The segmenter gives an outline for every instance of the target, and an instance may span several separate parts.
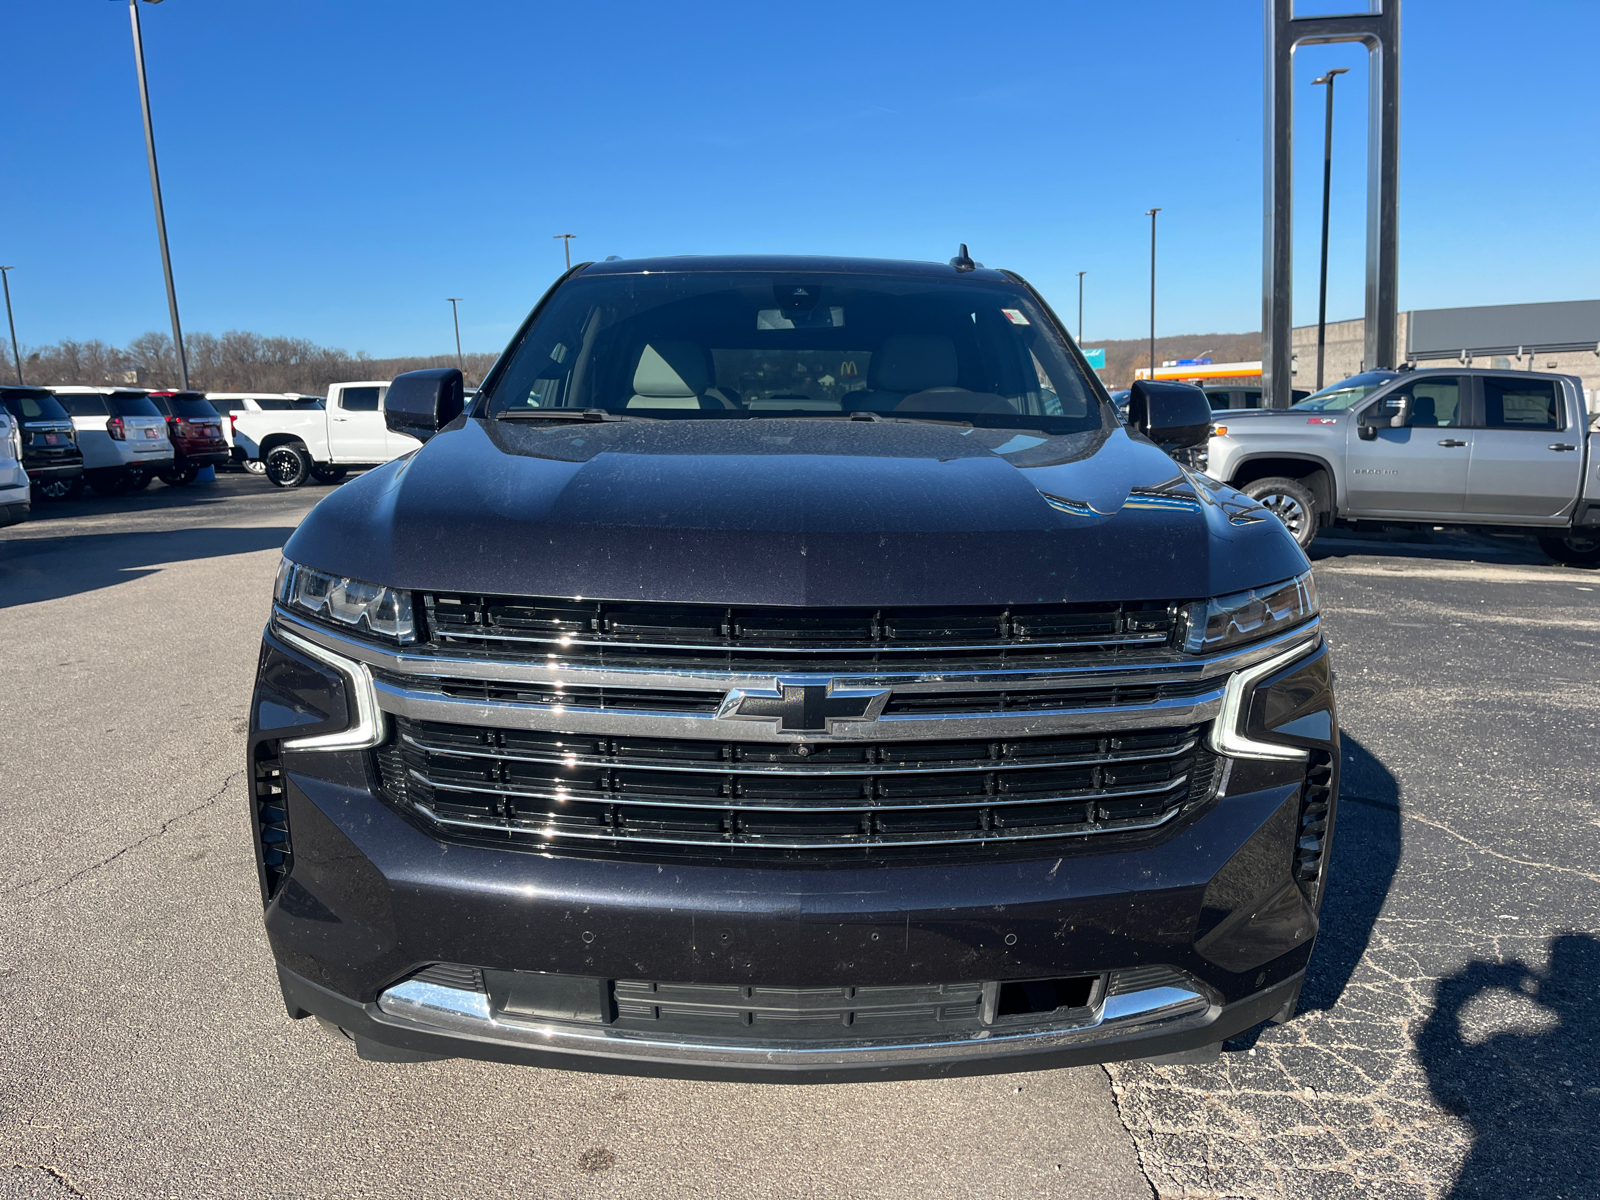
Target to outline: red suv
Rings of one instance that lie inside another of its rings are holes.
[[[169,486],[185,486],[193,482],[202,468],[221,466],[229,460],[230,449],[221,429],[222,417],[201,392],[194,391],[150,392],[149,398],[167,419],[169,437],[174,447],[175,455],[172,465],[158,472],[158,477]]]

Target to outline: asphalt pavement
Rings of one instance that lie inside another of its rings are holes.
[[[1600,1194],[1600,999],[1600,831],[1596,608],[1600,574],[1550,566],[1524,538],[1440,534],[1429,540],[1322,539],[1314,549],[1347,740],[1344,791],[1325,920],[1300,1018],[1240,1038],[1215,1066],[1087,1068],[975,1079],[825,1087],[690,1083],[543,1071],[463,1061],[415,1065],[364,1063],[309,1022],[284,1017],[260,920],[243,777],[243,737],[250,684],[279,548],[325,488],[279,492],[258,479],[230,475],[213,485],[38,506],[34,520],[0,535],[0,1197],[376,1197],[380,1196],[1035,1197],[1576,1197]]]

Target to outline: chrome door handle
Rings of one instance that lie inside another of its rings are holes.
[[[1572,451],[1576,449],[1575,445],[1569,444],[1557,443],[1549,445],[1548,449],[1552,451]]]
[[[1454,439],[1442,439],[1437,444],[1443,447],[1462,447],[1467,445],[1466,441]]]

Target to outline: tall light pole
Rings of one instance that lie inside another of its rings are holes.
[[[464,360],[462,355],[459,331],[459,322],[457,304],[463,298],[454,297],[446,299],[452,304],[452,312],[455,331],[455,336],[458,359],[458,368],[464,372]]]
[[[3,283],[11,345],[13,350],[18,385],[23,387],[24,383],[20,359],[20,349],[17,343],[7,274],[14,266],[0,266],[0,283]]]
[[[157,227],[174,342],[183,390],[189,390],[189,378],[169,251],[147,83],[138,5],[139,0],[128,0],[130,17]],[[151,4],[161,0],[145,0]]]
[[[1086,271],[1077,271],[1078,281],[1078,340],[1081,347],[1083,339],[1083,311],[1084,289],[1084,278]]]
[[[1154,382],[1156,361],[1155,352],[1156,271],[1156,217],[1161,208],[1153,208],[1146,213],[1151,220],[1150,283],[1150,310],[1149,379]]]
[[[557,235],[552,235],[554,239],[563,240],[566,262],[566,268],[569,272],[571,267],[570,256],[570,240],[577,235],[569,233]]]
[[[1330,205],[1331,185],[1331,141],[1334,111],[1334,84],[1337,75],[1347,73],[1347,69],[1337,68],[1312,81],[1313,86],[1326,85],[1326,103],[1321,243],[1321,256],[1316,377],[1315,389],[1319,391],[1324,387],[1324,365]]]

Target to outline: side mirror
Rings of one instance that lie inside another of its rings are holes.
[[[1365,409],[1358,418],[1358,437],[1362,440],[1375,440],[1377,428],[1406,428],[1410,415],[1411,399],[1407,394],[1383,400]]]
[[[1145,381],[1137,381],[1132,384],[1127,413],[1127,426],[1164,449],[1171,449],[1201,445],[1208,440],[1213,414],[1208,398],[1200,388],[1189,384]]]
[[[385,420],[388,429],[425,441],[462,413],[464,406],[464,379],[461,371],[454,367],[406,372],[395,377],[390,384],[384,400]]]

